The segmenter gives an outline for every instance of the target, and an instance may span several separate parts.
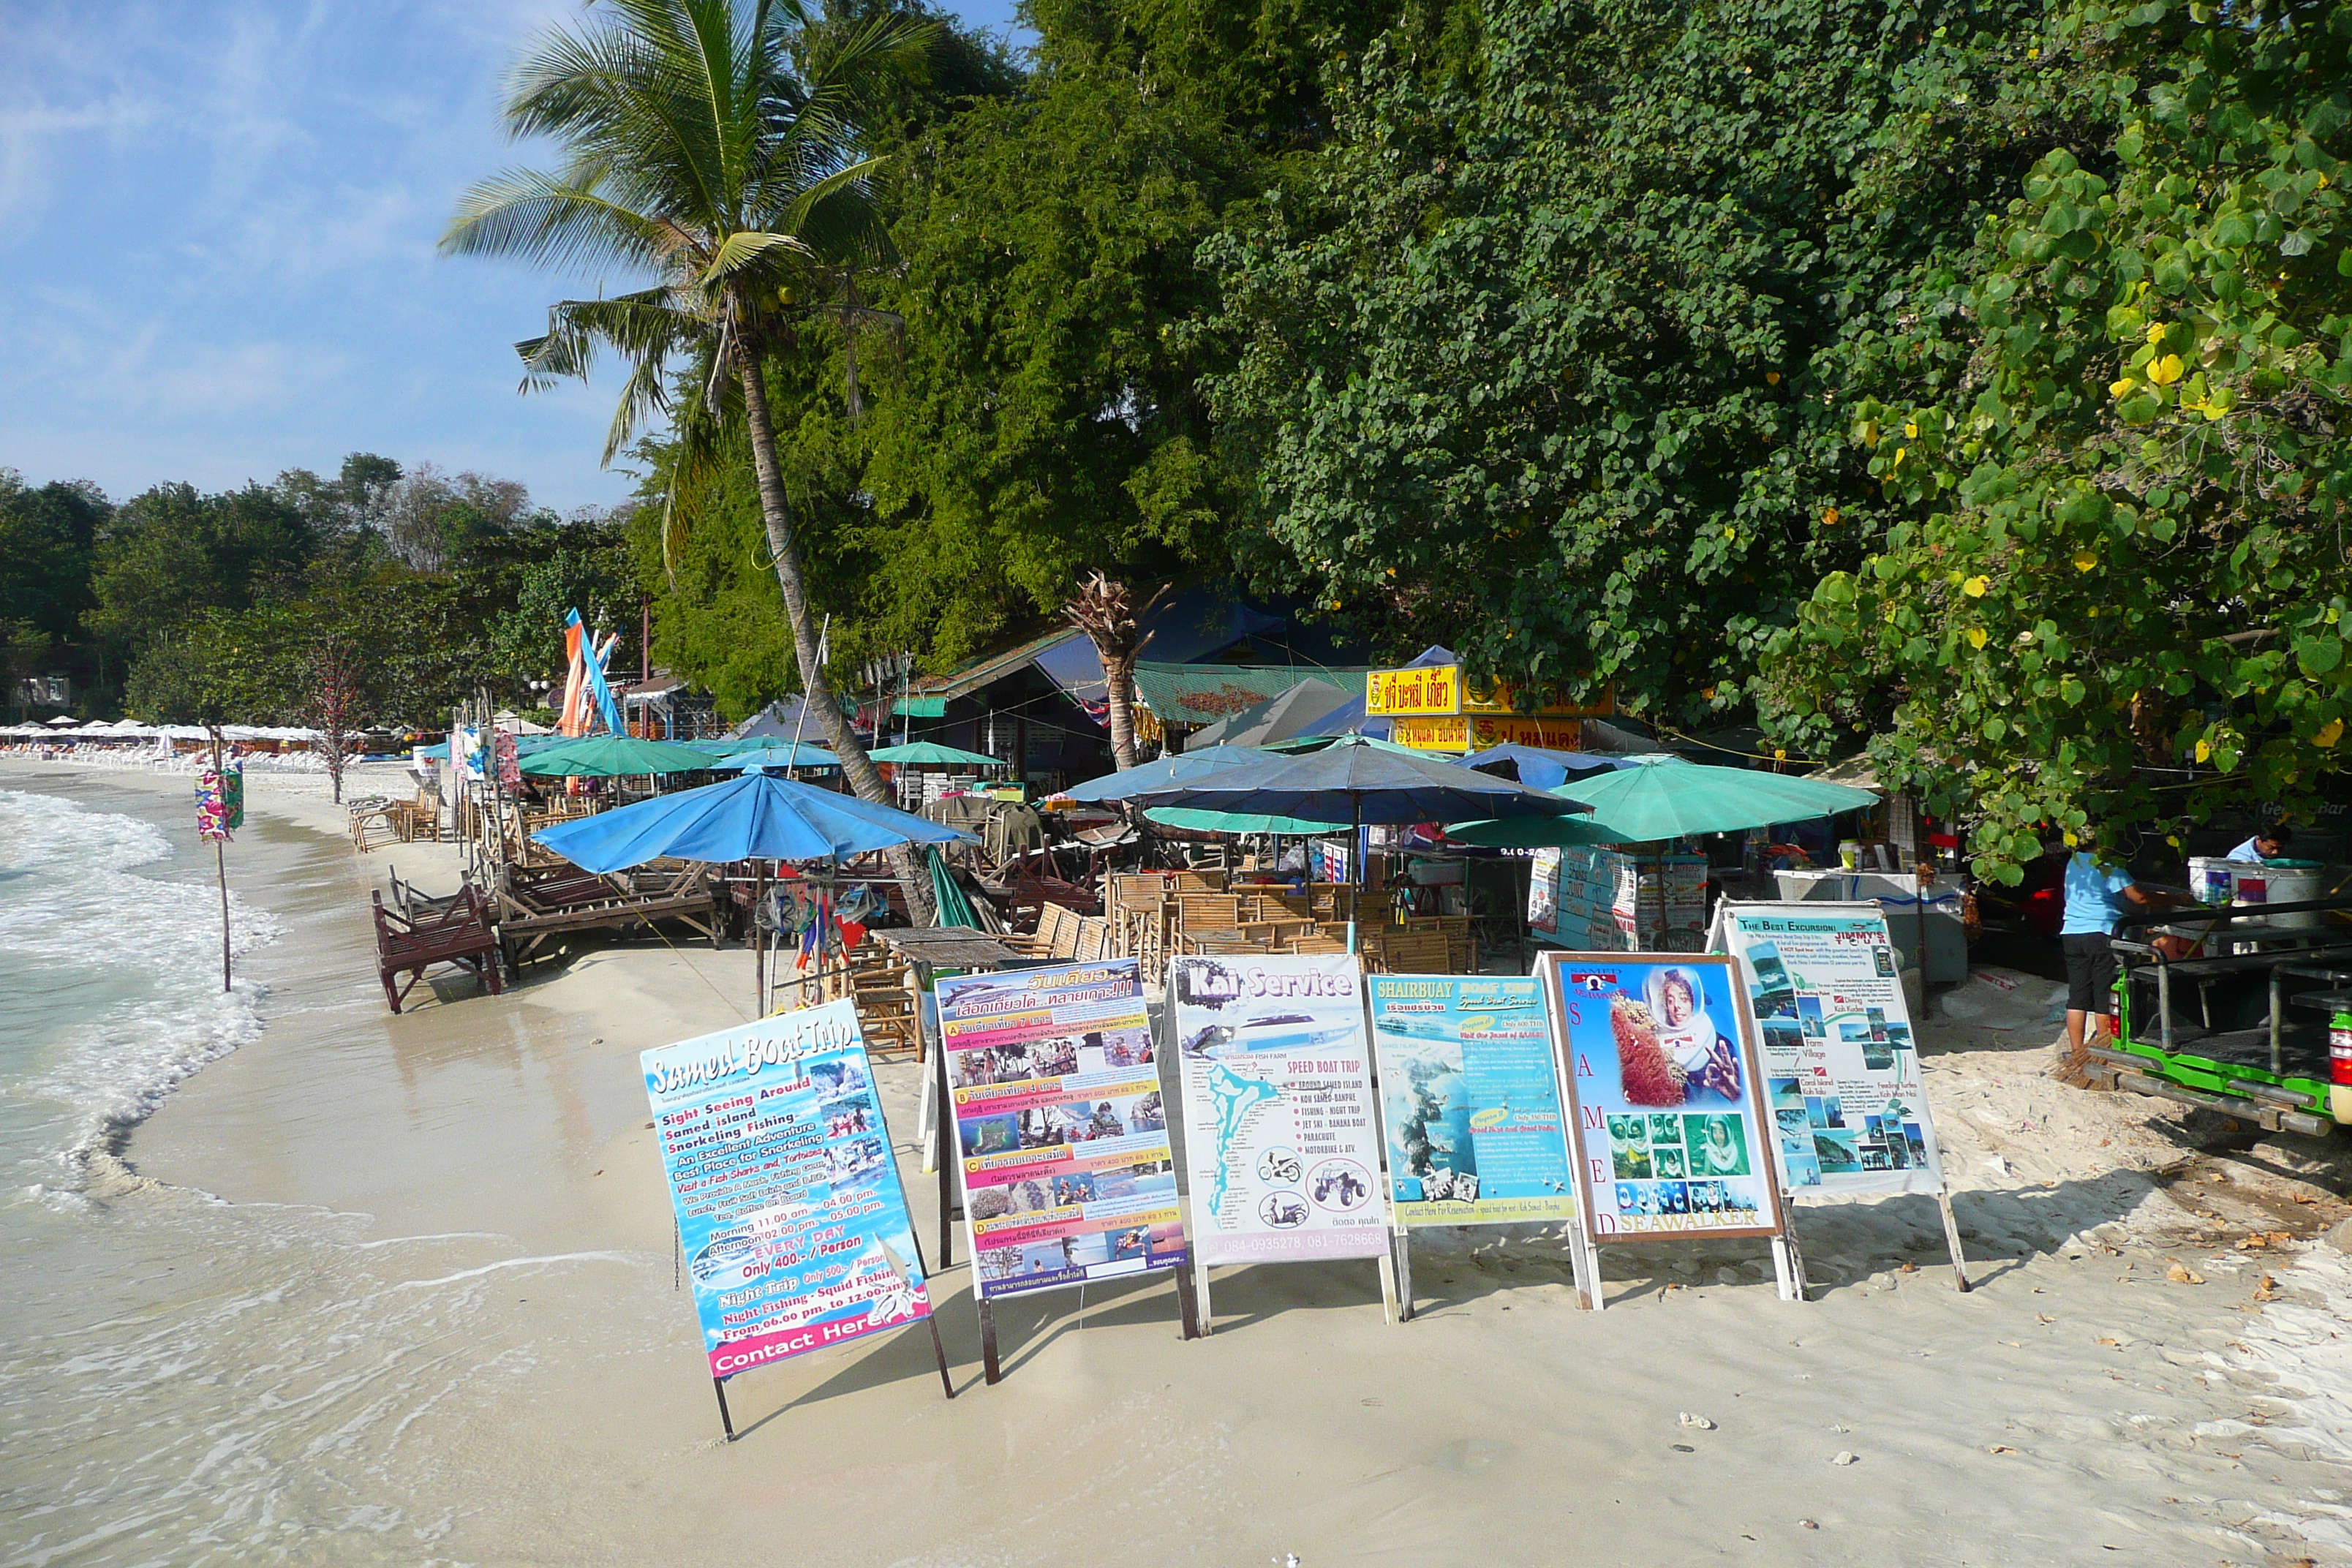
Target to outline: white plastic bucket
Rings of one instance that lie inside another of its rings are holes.
[[[2312,901],[2323,897],[2323,866],[2316,861],[2278,860],[2247,869],[2254,875],[2240,877],[2242,885],[2259,877],[2263,888],[2260,897],[2241,897],[2241,901],[2282,904]],[[2276,924],[2288,927],[2315,927],[2321,924],[2319,911],[2303,911],[2276,917]]]
[[[2261,868],[2251,863],[2210,857],[2194,857],[2189,862],[2190,890],[2199,902],[2210,906],[2225,906],[2238,900],[2237,880],[2241,872],[2250,869],[2259,872]],[[2247,901],[2262,901],[2259,896]]]

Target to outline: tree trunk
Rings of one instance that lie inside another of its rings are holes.
[[[830,750],[840,758],[852,788],[860,798],[877,805],[896,805],[891,792],[834,699],[819,654],[818,635],[809,608],[793,529],[790,505],[782,482],[773,430],[758,355],[739,335],[732,348],[744,395],[746,418],[768,542],[786,608],[809,715],[815,719]],[[938,923],[927,868],[909,845],[889,850],[889,859],[901,882],[910,913],[919,926]]]
[[[1135,659],[1131,654],[1111,654],[1097,646],[1097,653],[1104,668],[1108,695],[1110,740],[1116,766],[1121,772],[1138,766],[1132,693],[1132,671]]]

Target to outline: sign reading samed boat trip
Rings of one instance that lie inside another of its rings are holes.
[[[1399,1221],[1406,1226],[1564,1220],[1576,1215],[1564,1110],[1549,1021],[1535,979],[1378,974],[1369,979],[1375,1048],[1381,1078],[1392,1198]]]
[[[971,1250],[982,1300],[1185,1265],[1188,1258],[1151,1030],[1137,959],[943,978],[937,986]]]
[[[1746,998],[1727,956],[1612,952],[1544,952],[1538,961],[1560,1037],[1580,1194],[1590,1238],[1601,1243],[1666,1234],[1730,1237],[1779,1235],[1783,1222]]]
[[[1825,910],[1816,903],[1726,905],[1724,940],[1738,964],[1761,1035],[1763,1064],[1780,1158],[1790,1189],[1855,1193],[1938,1192],[1943,1186],[1939,1151],[1924,1092],[1918,1056],[1885,914],[1871,906]]]
[[[754,1367],[924,1320],[931,1313],[916,1238],[852,1001],[845,1000],[641,1053],[642,1065],[712,1376],[723,1379]]]
[[[1175,957],[1171,978],[1193,1209],[1192,1244],[1206,1265],[1381,1256],[1387,1246],[1360,961],[1354,956]]]

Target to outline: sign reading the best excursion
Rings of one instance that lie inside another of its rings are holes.
[[[1360,968],[1355,956],[1175,957],[1170,984],[1181,1068],[1196,1248],[1208,1265],[1381,1256],[1386,1243]]]
[[[972,1256],[982,1300],[1182,1265],[1188,1258],[1153,1042],[1138,961],[1129,959],[940,979],[937,987]]]
[[[1597,1243],[1666,1235],[1777,1236],[1782,1229],[1780,1205],[1746,1007],[1731,961],[1725,956],[1554,952],[1540,955],[1539,968],[1560,1034],[1587,1234]]]
[[[1943,1184],[1938,1149],[1922,1084],[1918,1055],[1884,913],[1874,907],[1825,908],[1815,903],[1726,905],[1725,942],[1738,961],[1761,1034],[1763,1062],[1782,1166],[1791,1190],[1858,1193],[1939,1192]]]
[[[716,1378],[926,1319],[930,1311],[915,1236],[852,1002],[844,1001],[640,1053],[644,1073],[711,1373]]]
[[[1551,1030],[1537,982],[1528,978],[1384,975],[1370,977],[1373,1035],[1381,1081],[1392,1199],[1400,1223],[1408,1226],[1562,1220],[1576,1217],[1570,1156]]]

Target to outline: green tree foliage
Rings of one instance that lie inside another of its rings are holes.
[[[16,470],[0,468],[0,618],[31,624],[58,641],[78,637],[80,618],[94,604],[89,582],[97,540],[110,510],[103,496],[89,484],[51,483],[29,488]]]
[[[2050,152],[1983,238],[1965,283],[1910,334],[1912,353],[1965,353],[1965,377],[1947,394],[1862,406],[1852,435],[1898,521],[1860,570],[1828,574],[1773,656],[1769,696],[1795,735],[1885,726],[1872,748],[1885,768],[1943,809],[1979,812],[1979,868],[2013,881],[2043,826],[2197,820],[2222,804],[2304,804],[2339,761],[2347,710],[2346,509],[2352,461],[2340,432],[2352,384],[2352,240],[2341,188],[2352,146],[2352,5],[2325,0],[2215,9],[2154,0],[2125,9],[2084,4],[2063,14],[2042,47],[2065,73],[2056,85],[2106,121],[2095,146]]]
[[[2006,2],[1885,5],[1874,0],[1741,0],[1701,8],[1653,0],[1496,0],[1479,24],[1406,20],[1341,72],[1338,141],[1297,196],[1209,246],[1238,361],[1213,388],[1232,468],[1253,476],[1255,512],[1323,605],[1400,653],[1440,639],[1517,683],[1588,693],[1612,683],[1627,708],[1677,722],[1738,703],[1757,654],[1830,566],[1853,563],[1872,512],[1864,460],[1844,437],[1853,401],[1937,368],[1893,354],[1899,326],[1935,300],[1934,280],[2053,133],[2029,117],[1968,113],[2021,63],[2001,40],[2036,8]]]
[[[159,635],[207,610],[243,610],[266,595],[295,593],[316,544],[316,534],[290,497],[255,482],[235,491],[206,496],[186,482],[157,486],[122,504],[106,522],[98,538],[91,590],[98,603],[84,619],[88,627],[131,658]]]
[[[833,656],[845,668],[869,653],[915,647],[941,667],[1050,621],[1086,569],[1142,580],[1230,567],[1232,489],[1218,466],[1201,378],[1222,346],[1184,331],[1216,298],[1195,257],[1202,242],[1308,165],[1329,132],[1320,71],[1328,54],[1358,49],[1395,15],[1391,0],[1197,0],[1151,6],[1123,0],[1048,0],[1030,9],[1040,42],[1025,79],[972,35],[947,26],[904,111],[877,124],[877,181],[901,266],[862,281],[876,316],[863,331],[820,314],[769,362],[781,458],[803,522],[814,604],[835,615]],[[738,519],[748,481],[732,476],[697,498],[695,525],[719,534],[678,554],[679,594],[665,600],[664,656],[713,686],[730,710],[778,695],[766,640],[748,634],[760,595]],[[854,404],[839,374],[845,351],[856,351],[861,384]]]

